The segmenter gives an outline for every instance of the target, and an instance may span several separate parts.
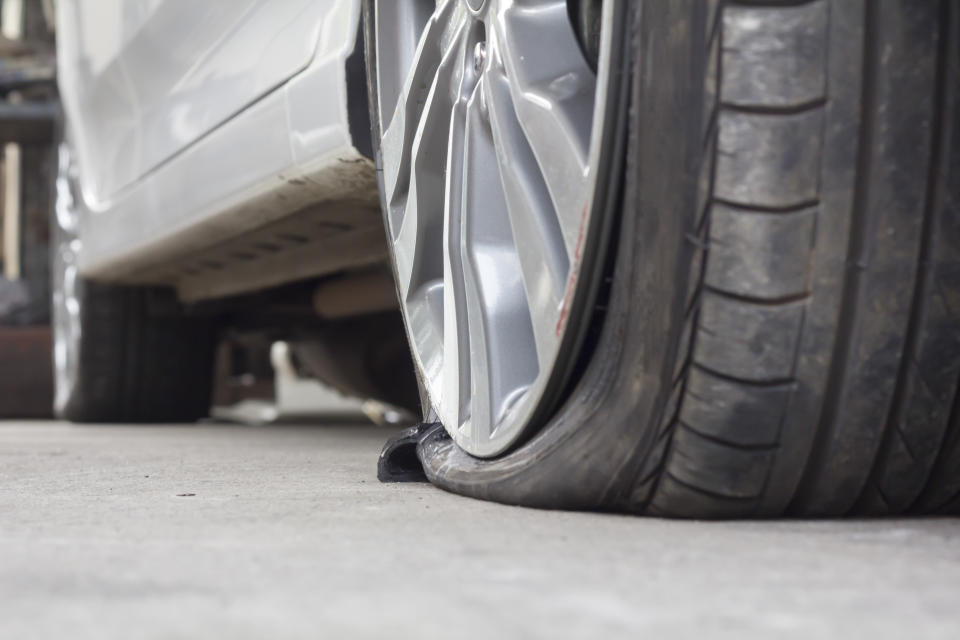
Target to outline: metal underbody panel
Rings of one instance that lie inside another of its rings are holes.
[[[120,282],[170,284],[177,288],[180,299],[186,302],[225,296],[261,289],[293,281],[381,263],[387,260],[387,247],[378,203],[351,198],[334,201],[327,201],[309,205],[276,221],[230,238],[216,245],[185,253],[183,258],[162,261],[158,266],[131,273],[116,280]],[[284,193],[278,192],[263,200],[263,207],[269,207]]]
[[[81,202],[79,270],[83,276],[104,281],[174,285],[185,300],[225,296],[382,261],[386,252],[373,163],[358,151],[351,136],[347,92],[347,60],[355,50],[360,17],[360,0],[329,0],[300,15],[300,19],[315,21],[308,29],[285,25],[273,37],[281,38],[293,31],[301,50],[303,33],[314,34],[313,52],[305,67],[285,76],[298,56],[280,56],[286,66],[272,69],[254,60],[248,70],[261,85],[273,88],[165,157],[145,173],[108,194],[103,183],[122,184],[123,175],[106,181],[89,167],[119,166],[116,158],[98,158],[96,132],[110,127],[89,124],[90,113],[79,102],[84,93],[75,86],[81,63],[60,60],[60,74],[71,145],[77,148]],[[134,136],[150,137],[148,107],[129,116],[139,119]],[[130,151],[131,163],[147,166],[135,143]],[[247,2],[253,15],[268,3]],[[131,84],[146,91],[144,80]],[[135,71],[127,58],[125,73]],[[180,13],[189,16],[190,9],[180,6]],[[257,37],[244,35],[255,45]],[[168,103],[160,100],[158,110]]]

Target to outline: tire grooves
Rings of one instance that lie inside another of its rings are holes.
[[[773,451],[777,449],[777,445],[758,445],[738,443],[730,440],[705,433],[693,427],[682,420],[683,419],[677,419],[677,428],[687,431],[698,437],[716,444],[744,451],[767,452]]]
[[[772,370],[765,376],[761,373],[759,380],[750,375],[722,375],[710,366],[703,366],[693,354],[690,359],[694,367],[711,376],[737,386],[745,391],[770,386],[790,387],[781,407],[779,418],[773,417],[776,422],[766,422],[768,435],[773,436],[770,441],[778,443],[775,447],[781,447],[788,409],[792,402],[792,397],[799,383],[796,377],[803,345],[800,339],[807,321],[808,310],[806,306],[811,301],[812,295],[810,279],[805,287],[799,287],[771,292],[765,296],[757,295],[748,290],[725,291],[726,287],[719,288],[714,284],[702,283],[701,292],[709,292],[713,298],[722,298],[731,303],[740,303],[743,307],[750,306],[755,310],[743,318],[758,322],[756,326],[761,332],[765,330],[765,318],[774,318],[759,310],[764,307],[776,307],[781,308],[791,303],[799,305],[796,321],[800,323],[797,337],[789,353],[785,352],[783,361],[787,368],[779,371]],[[728,185],[722,192],[718,192],[718,187],[714,187],[710,200],[713,205],[721,205],[741,211],[773,216],[821,208],[821,186],[819,181],[812,183],[806,193],[796,189],[791,195],[797,197],[777,198],[770,199],[768,195],[761,190],[751,194],[749,188],[741,192],[736,189],[731,190]],[[799,114],[815,111],[823,111],[828,104],[827,93],[827,82],[825,78],[821,90],[825,92],[819,97],[797,100],[790,103],[778,104],[767,104],[764,100],[755,108],[748,104],[744,106],[735,99],[731,101],[721,101],[722,110],[735,115],[739,113],[759,116],[765,120],[768,117],[795,117]],[[727,517],[731,515],[760,514],[763,502],[753,502],[753,508],[746,511],[718,501],[711,503],[700,500],[688,502],[683,495],[674,495],[658,499],[650,508],[660,513],[680,516],[697,514],[718,517]],[[823,8],[792,15],[802,15],[807,29],[816,28],[824,31],[807,31],[806,38],[824,38],[823,47],[829,42],[828,38],[817,34],[830,34],[830,3],[811,2],[793,3],[759,2],[755,3],[728,3],[724,8],[739,7],[746,7],[769,10],[768,16],[785,8],[819,4],[827,9],[826,18],[821,12],[819,20],[815,17]],[[740,149],[735,147],[724,152],[721,148],[720,155],[728,162],[728,166],[740,167],[744,171],[751,171],[749,162],[763,162],[769,160],[777,160],[775,156],[766,157],[762,151],[754,151],[748,148]],[[819,121],[817,128],[818,151],[816,156],[822,158],[826,137],[824,116],[813,117],[812,123]],[[817,216],[814,216],[812,234],[808,243],[807,278],[813,277],[810,268],[816,236]],[[718,464],[719,461],[711,457],[721,454],[717,452],[689,450],[684,454],[703,457],[704,464]],[[736,38],[738,28],[743,29],[744,12],[738,11],[733,15],[730,23]],[[770,458],[768,472],[765,477],[758,498],[767,492],[767,486],[774,474],[774,458]],[[734,444],[725,455],[730,456],[729,464],[733,464],[738,455],[747,451],[744,447]],[[821,67],[807,66],[808,72],[820,67],[825,73],[829,67],[829,58],[825,53],[820,60]],[[708,488],[715,481],[719,481],[720,477],[701,476],[699,482]],[[751,160],[744,160],[736,154],[753,153],[758,154]],[[784,131],[771,124],[767,130],[773,131],[775,135],[782,135]],[[767,124],[760,125],[761,119],[755,121],[757,128],[757,132],[762,134]],[[789,502],[793,491],[793,486],[783,498],[784,503]],[[709,335],[706,327],[698,326],[698,332]],[[842,292],[846,276],[840,276],[840,289]],[[724,331],[711,342],[728,337]],[[735,422],[726,427],[719,423],[720,429],[735,428]],[[745,72],[738,66],[733,72],[735,78],[737,73]],[[666,458],[667,470],[670,470],[670,458]],[[736,64],[743,64],[744,57],[738,61],[734,59]],[[727,413],[728,419],[732,419],[735,414]],[[730,181],[729,168],[725,180]],[[677,410],[684,406],[682,398]],[[714,402],[721,402],[721,407],[723,401],[717,397]],[[700,316],[694,320],[699,326]],[[711,351],[705,351],[700,355],[708,355]],[[806,119],[805,124],[811,124],[811,119]],[[758,19],[762,21],[765,17],[761,14]],[[696,348],[691,339],[691,349]],[[756,361],[755,366],[761,366],[760,361]],[[731,156],[730,161],[725,159],[727,155]],[[802,469],[797,469],[798,478]],[[720,91],[725,91],[725,87],[721,86]],[[739,125],[744,121],[734,121]],[[768,433],[774,426],[773,433]],[[746,333],[744,338],[752,334]],[[690,369],[684,371],[685,376]],[[734,92],[731,96],[739,95]],[[746,59],[747,65],[751,61]],[[671,449],[675,446],[671,442]],[[716,243],[711,245],[722,246]],[[760,177],[765,178],[761,172]]]
[[[858,312],[857,303],[866,257],[866,232],[870,221],[866,211],[872,168],[872,154],[874,118],[873,103],[878,65],[876,36],[879,18],[875,4],[869,0],[864,3],[863,81],[860,99],[860,136],[858,141],[856,174],[850,236],[847,254],[847,273],[844,280],[839,322],[827,380],[827,388],[833,390],[826,398],[809,457],[794,496],[787,508],[787,513],[796,513],[815,488],[818,470],[828,449],[830,437],[838,427],[837,422],[845,395],[843,391],[848,365],[853,349],[852,338],[855,331]]]
[[[721,372],[715,370],[700,363],[692,362],[692,367],[718,379],[735,384],[757,387],[775,387],[794,384],[795,380],[792,378],[774,378],[759,380],[742,378]]]
[[[749,105],[726,102],[722,102],[720,106],[726,111],[746,114],[780,116],[789,115],[796,115],[819,109],[825,106],[827,101],[825,97],[821,97],[815,99],[790,105],[764,106],[766,105]]]
[[[896,422],[891,425],[893,431],[900,439],[905,451],[912,461],[915,462],[918,460],[918,456],[915,452],[902,428],[901,423]]]
[[[714,500],[719,500],[728,503],[740,503],[748,505],[752,505],[756,499],[755,497],[742,497],[732,496],[712,491],[697,485],[694,485],[684,480],[680,479],[669,470],[665,470],[662,475],[674,483],[688,490]]]
[[[810,292],[806,291],[795,294],[773,298],[769,298],[745,295],[734,293],[709,285],[703,284],[703,290],[717,296],[731,300],[748,304],[762,306],[781,306],[799,302],[803,302],[810,298]]]
[[[722,197],[713,196],[711,201],[716,204],[720,204],[750,212],[773,214],[778,214],[798,212],[817,207],[821,204],[819,199],[804,200],[797,203],[791,204],[784,206],[758,205],[749,203],[730,200]]]
[[[935,80],[934,110],[931,128],[931,146],[921,234],[921,243],[917,258],[917,265],[909,320],[892,400],[880,446],[874,460],[869,479],[852,510],[858,512],[865,510],[867,488],[873,485],[887,508],[896,510],[895,504],[881,489],[881,478],[897,437],[901,439],[904,447],[914,462],[921,463],[915,455],[901,426],[907,407],[907,395],[914,378],[920,375],[918,361],[920,342],[920,335],[928,316],[928,301],[936,262],[932,259],[939,227],[939,216],[942,194],[941,183],[947,145],[943,135],[945,110],[947,101],[949,14],[948,3],[941,1]],[[924,472],[925,477],[931,473],[933,459]],[[941,441],[947,425],[945,423],[939,435]],[[917,494],[922,490],[922,482],[918,488]],[[916,496],[912,496],[908,502],[913,502]]]
[[[941,197],[949,199],[943,205],[944,216],[952,209],[957,217],[956,207],[960,206],[959,195],[954,187],[959,182],[957,161],[960,156],[960,132],[955,119],[943,117],[947,114],[955,113],[958,105],[958,82],[960,78],[960,11],[955,3],[945,0],[941,5],[941,56],[938,71],[942,70],[945,75],[940,86],[946,90],[940,102],[942,123],[945,130],[940,138],[944,144],[940,158],[941,178],[940,191]],[[960,378],[953,386],[949,410],[937,453],[925,479],[921,490],[909,507],[912,512],[940,511],[953,505],[955,509],[960,506],[960,409]],[[939,236],[940,242],[949,243],[957,240],[956,231],[951,232],[949,226],[938,229],[946,232]],[[943,304],[947,305],[947,296],[933,279],[930,284],[943,298]],[[956,310],[948,307],[948,312],[957,322]],[[929,383],[921,377],[918,370],[918,376],[929,388]]]
[[[822,109],[827,103],[826,96],[795,103],[772,106],[763,105],[753,106],[724,102],[719,97],[723,89],[722,56],[717,65],[717,101],[713,118],[719,122],[721,111],[764,116],[789,116]],[[691,307],[699,310],[704,291],[729,301],[764,307],[782,307],[787,304],[806,303],[810,297],[809,290],[766,298],[728,291],[706,284],[707,257],[704,257],[699,290]],[[819,196],[791,203],[758,205],[751,202],[732,201],[716,193],[715,174],[711,179],[709,196],[706,204],[708,212],[703,221],[705,227],[709,224],[709,208],[713,205],[722,205],[748,212],[770,215],[786,214],[820,207]],[[694,361],[695,339],[691,336],[687,359],[677,382],[683,384],[674,420],[678,420],[683,404],[687,373],[694,367],[718,379],[747,388],[796,385],[795,377],[748,380],[721,373]],[[675,496],[662,503],[653,502],[657,495],[659,480],[653,480],[648,508],[659,513],[684,516],[690,505],[683,506],[684,498]],[[689,431],[730,449],[731,455],[736,452],[771,452],[777,449],[777,444],[763,448],[749,447],[708,437],[698,431],[686,427]],[[669,474],[674,445],[671,432],[665,453],[659,463],[664,469],[661,475]],[[719,517],[731,514],[731,505],[718,502],[713,506],[700,505],[693,510],[700,511],[706,507]],[[792,351],[790,371],[794,373],[799,356],[800,343],[798,339]],[[766,2],[748,5],[772,9],[781,8],[783,5]],[[761,504],[754,498],[749,501],[750,508],[742,513],[754,512]],[[709,333],[700,325],[698,313],[691,319],[698,331]],[[772,457],[763,482],[765,487],[772,469]],[[730,5],[723,4],[718,12],[718,22],[723,20],[723,9]],[[783,413],[776,428],[778,434],[782,431]],[[716,494],[715,498],[719,500],[733,499],[730,496]],[[805,315],[802,311],[800,319],[802,329]],[[803,2],[791,6],[813,3]],[[709,247],[703,247],[705,255]]]
[[[670,394],[679,393],[679,399],[671,415],[660,416],[659,431],[655,441],[654,450],[660,449],[658,455],[650,456],[654,462],[652,468],[648,465],[642,466],[628,485],[635,493],[640,489],[645,489],[642,501],[644,510],[651,509],[660,484],[667,472],[673,441],[679,419],[688,372],[694,365],[693,356],[698,320],[709,251],[709,212],[712,203],[717,166],[716,158],[717,150],[716,140],[719,133],[720,100],[722,72],[723,28],[723,15],[727,0],[718,0],[704,51],[708,61],[714,46],[717,51],[714,100],[708,119],[708,125],[700,147],[706,152],[713,143],[713,158],[707,158],[704,152],[703,162],[709,162],[710,166],[706,197],[703,214],[694,232],[704,245],[697,248],[703,253],[697,278],[697,289],[685,314],[686,330],[690,330],[689,344],[683,358],[683,364],[671,387]],[[707,74],[711,70],[707,64]],[[700,215],[701,211],[696,211],[695,215]]]
[[[952,494],[948,493],[948,497],[932,502],[928,496],[932,489],[931,483],[939,473],[949,472],[951,465],[950,457],[956,447],[960,447],[960,405],[960,384],[954,394],[951,412],[948,420],[946,433],[939,452],[934,464],[932,473],[919,497],[911,507],[912,511],[918,506],[922,506],[924,511],[938,511],[942,510],[960,499],[960,486],[957,486]],[[919,505],[923,499],[927,499],[928,504]],[[956,469],[952,470],[956,473]]]

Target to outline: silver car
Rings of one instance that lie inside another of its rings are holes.
[[[230,329],[290,340],[300,367],[339,388],[421,411],[423,425],[408,435],[429,480],[449,490],[510,503],[693,517],[874,514],[960,509],[960,109],[960,5],[954,2],[815,0],[796,2],[678,0],[61,0],[57,3],[58,77],[65,119],[59,157],[54,262],[56,410],[76,421],[193,420],[208,412],[215,337]]]

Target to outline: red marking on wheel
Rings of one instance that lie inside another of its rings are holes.
[[[577,243],[575,249],[573,264],[571,266],[570,274],[559,316],[555,331],[556,336],[560,335],[564,326],[569,311],[569,307],[573,294],[581,260],[581,251],[586,225],[588,209],[586,204],[582,211]]]

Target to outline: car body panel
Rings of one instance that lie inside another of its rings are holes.
[[[333,0],[287,0],[272,3],[261,0],[233,0],[229,2],[191,2],[187,0],[79,0],[59,3],[60,79],[66,109],[73,124],[83,131],[89,145],[81,145],[84,191],[102,201],[142,176],[308,65],[319,40],[319,31],[337,3]]]
[[[58,51],[59,81],[77,167],[75,178],[80,196],[81,274],[98,279],[131,282],[168,279],[158,268],[320,202],[356,201],[363,207],[376,201],[374,169],[351,140],[347,95],[346,61],[356,48],[361,10],[359,0],[304,0],[195,3],[181,0],[81,0],[58,2]],[[90,45],[92,34],[105,34],[103,44]],[[169,42],[172,53],[164,59],[161,42]],[[93,24],[104,13],[112,22]],[[192,15],[202,24],[190,25]]]

